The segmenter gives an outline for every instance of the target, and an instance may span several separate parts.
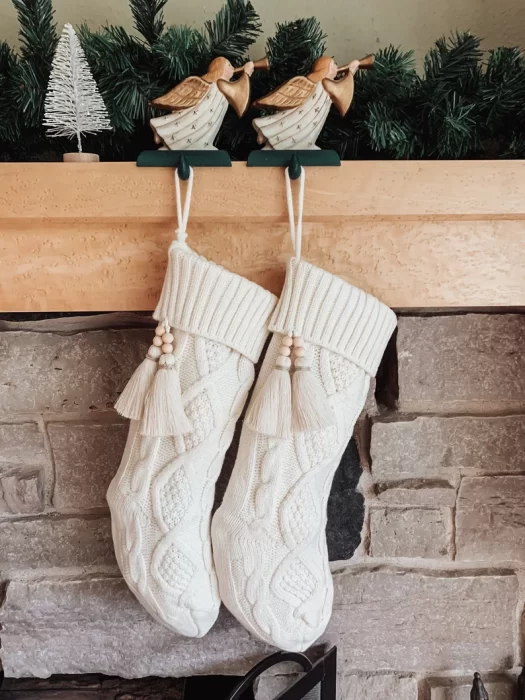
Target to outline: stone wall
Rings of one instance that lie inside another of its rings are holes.
[[[403,316],[378,378],[375,401],[372,396],[355,432],[363,471],[360,484],[365,506],[361,543],[350,560],[355,522],[330,527],[331,552],[346,558],[332,563],[336,592],[333,618],[323,642],[338,644],[341,700],[375,696],[412,700],[464,700],[472,671],[479,670],[488,682],[492,700],[511,700],[512,679],[523,660],[523,572],[525,549],[525,315],[462,315]],[[205,673],[242,673],[270,649],[252,639],[225,611],[209,635],[201,640],[183,640],[158,625],[144,612],[122,582],[113,557],[105,490],[117,467],[126,436],[126,425],[112,410],[113,402],[147,347],[151,333],[145,317],[102,316],[0,325],[0,585],[3,660],[7,676],[46,676],[52,673],[107,673],[130,677],[146,675],[181,676]],[[344,511],[344,487],[353,504],[343,519],[362,518],[362,497],[354,494],[350,445],[345,471],[350,474],[333,510]],[[270,697],[285,676],[262,679],[258,690],[260,698]]]

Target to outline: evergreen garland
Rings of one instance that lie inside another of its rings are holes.
[[[525,156],[525,57],[517,47],[501,47],[483,54],[479,39],[469,33],[456,33],[449,38],[438,39],[425,58],[422,75],[416,72],[412,52],[391,46],[377,52],[374,69],[357,73],[354,102],[344,119],[332,109],[319,142],[322,147],[336,149],[344,159],[400,159],[513,158]],[[108,25],[95,32],[82,25],[77,32],[115,128],[110,133],[86,138],[85,150],[95,150],[106,160],[135,160],[140,150],[155,148],[148,122],[153,114],[149,101],[161,95],[190,74],[203,74],[212,58],[225,55],[235,66],[243,64],[261,29],[259,16],[249,0],[227,0],[214,18],[206,22],[202,30],[184,26],[166,26],[163,11],[168,0],[128,0],[136,33],[130,34],[123,27]],[[0,160],[59,160],[69,144],[47,139],[42,125],[44,100],[58,37],[51,0],[13,0],[20,26],[20,50],[17,54],[6,42],[0,42]],[[272,69],[254,74],[252,81],[253,98],[262,95],[293,76],[309,72],[313,60],[327,52],[324,33],[315,17],[279,24],[265,47]],[[219,135],[218,147],[226,148],[235,159],[243,159],[258,145],[251,121],[258,112],[250,109],[240,121],[230,109]]]
[[[150,45],[154,45],[161,37],[165,28],[163,9],[168,0],[130,0],[130,7],[134,22],[135,29],[139,32]]]

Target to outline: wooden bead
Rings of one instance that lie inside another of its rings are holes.
[[[280,355],[287,357],[288,356],[292,353],[291,352],[290,348],[285,346],[281,346],[279,350]]]
[[[303,347],[304,345],[304,340],[301,336],[297,336],[293,338],[293,341],[294,347]]]
[[[165,327],[161,325],[160,325],[156,327],[155,332],[156,336],[157,336],[161,337],[166,331],[165,332]]]
[[[171,354],[166,354],[162,355],[159,361],[160,366],[161,365],[172,366],[175,364],[175,357]]]
[[[155,345],[151,345],[147,353],[149,357],[153,359],[158,359],[161,355],[162,353],[161,348]]]
[[[162,345],[162,352],[165,354],[169,354],[173,353],[174,348],[172,344],[170,343],[165,343],[163,344]]]
[[[292,337],[288,336],[284,336],[282,340],[282,346],[290,347],[293,345],[293,341]]]
[[[298,346],[300,347],[295,348],[294,351],[294,357],[300,358],[305,357],[306,353],[306,351],[304,347]]]
[[[158,347],[162,346],[162,340],[160,336],[156,335],[153,339],[153,345]]]
[[[168,332],[167,332],[162,335],[162,342],[168,344],[173,343],[174,339],[174,335],[172,333]]]
[[[286,368],[290,368],[291,366],[291,361],[289,357],[286,357],[281,355],[277,357],[276,362],[276,366]]]

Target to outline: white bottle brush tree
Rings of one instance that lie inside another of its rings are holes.
[[[78,151],[82,152],[81,134],[94,133],[112,128],[106,107],[98,89],[75,31],[71,24],[66,24],[58,43],[52,66],[45,102],[45,112],[44,125],[48,127],[47,134],[53,137],[77,138]]]

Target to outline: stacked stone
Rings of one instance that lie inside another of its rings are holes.
[[[371,396],[356,432],[363,471],[361,486],[365,502],[361,542],[351,559],[332,563],[335,585],[334,615],[323,642],[339,646],[340,700],[368,697],[403,700],[466,700],[474,670],[480,670],[492,700],[510,700],[517,667],[522,663],[524,588],[520,588],[525,552],[525,315],[462,314],[400,317],[399,330],[375,387],[380,404]],[[127,676],[182,676],[211,673],[242,673],[269,650],[224,613],[208,636],[197,641],[179,638],[153,621],[134,599],[120,578],[113,556],[104,492],[119,463],[128,426],[111,409],[117,396],[148,348],[152,328],[100,328],[90,319],[74,320],[64,319],[21,328],[6,324],[0,334],[0,574],[2,585],[2,658],[7,676],[102,672]],[[290,683],[290,675],[262,679],[258,691],[260,699],[274,697],[278,683]],[[98,325],[117,325],[115,317],[99,317]]]

